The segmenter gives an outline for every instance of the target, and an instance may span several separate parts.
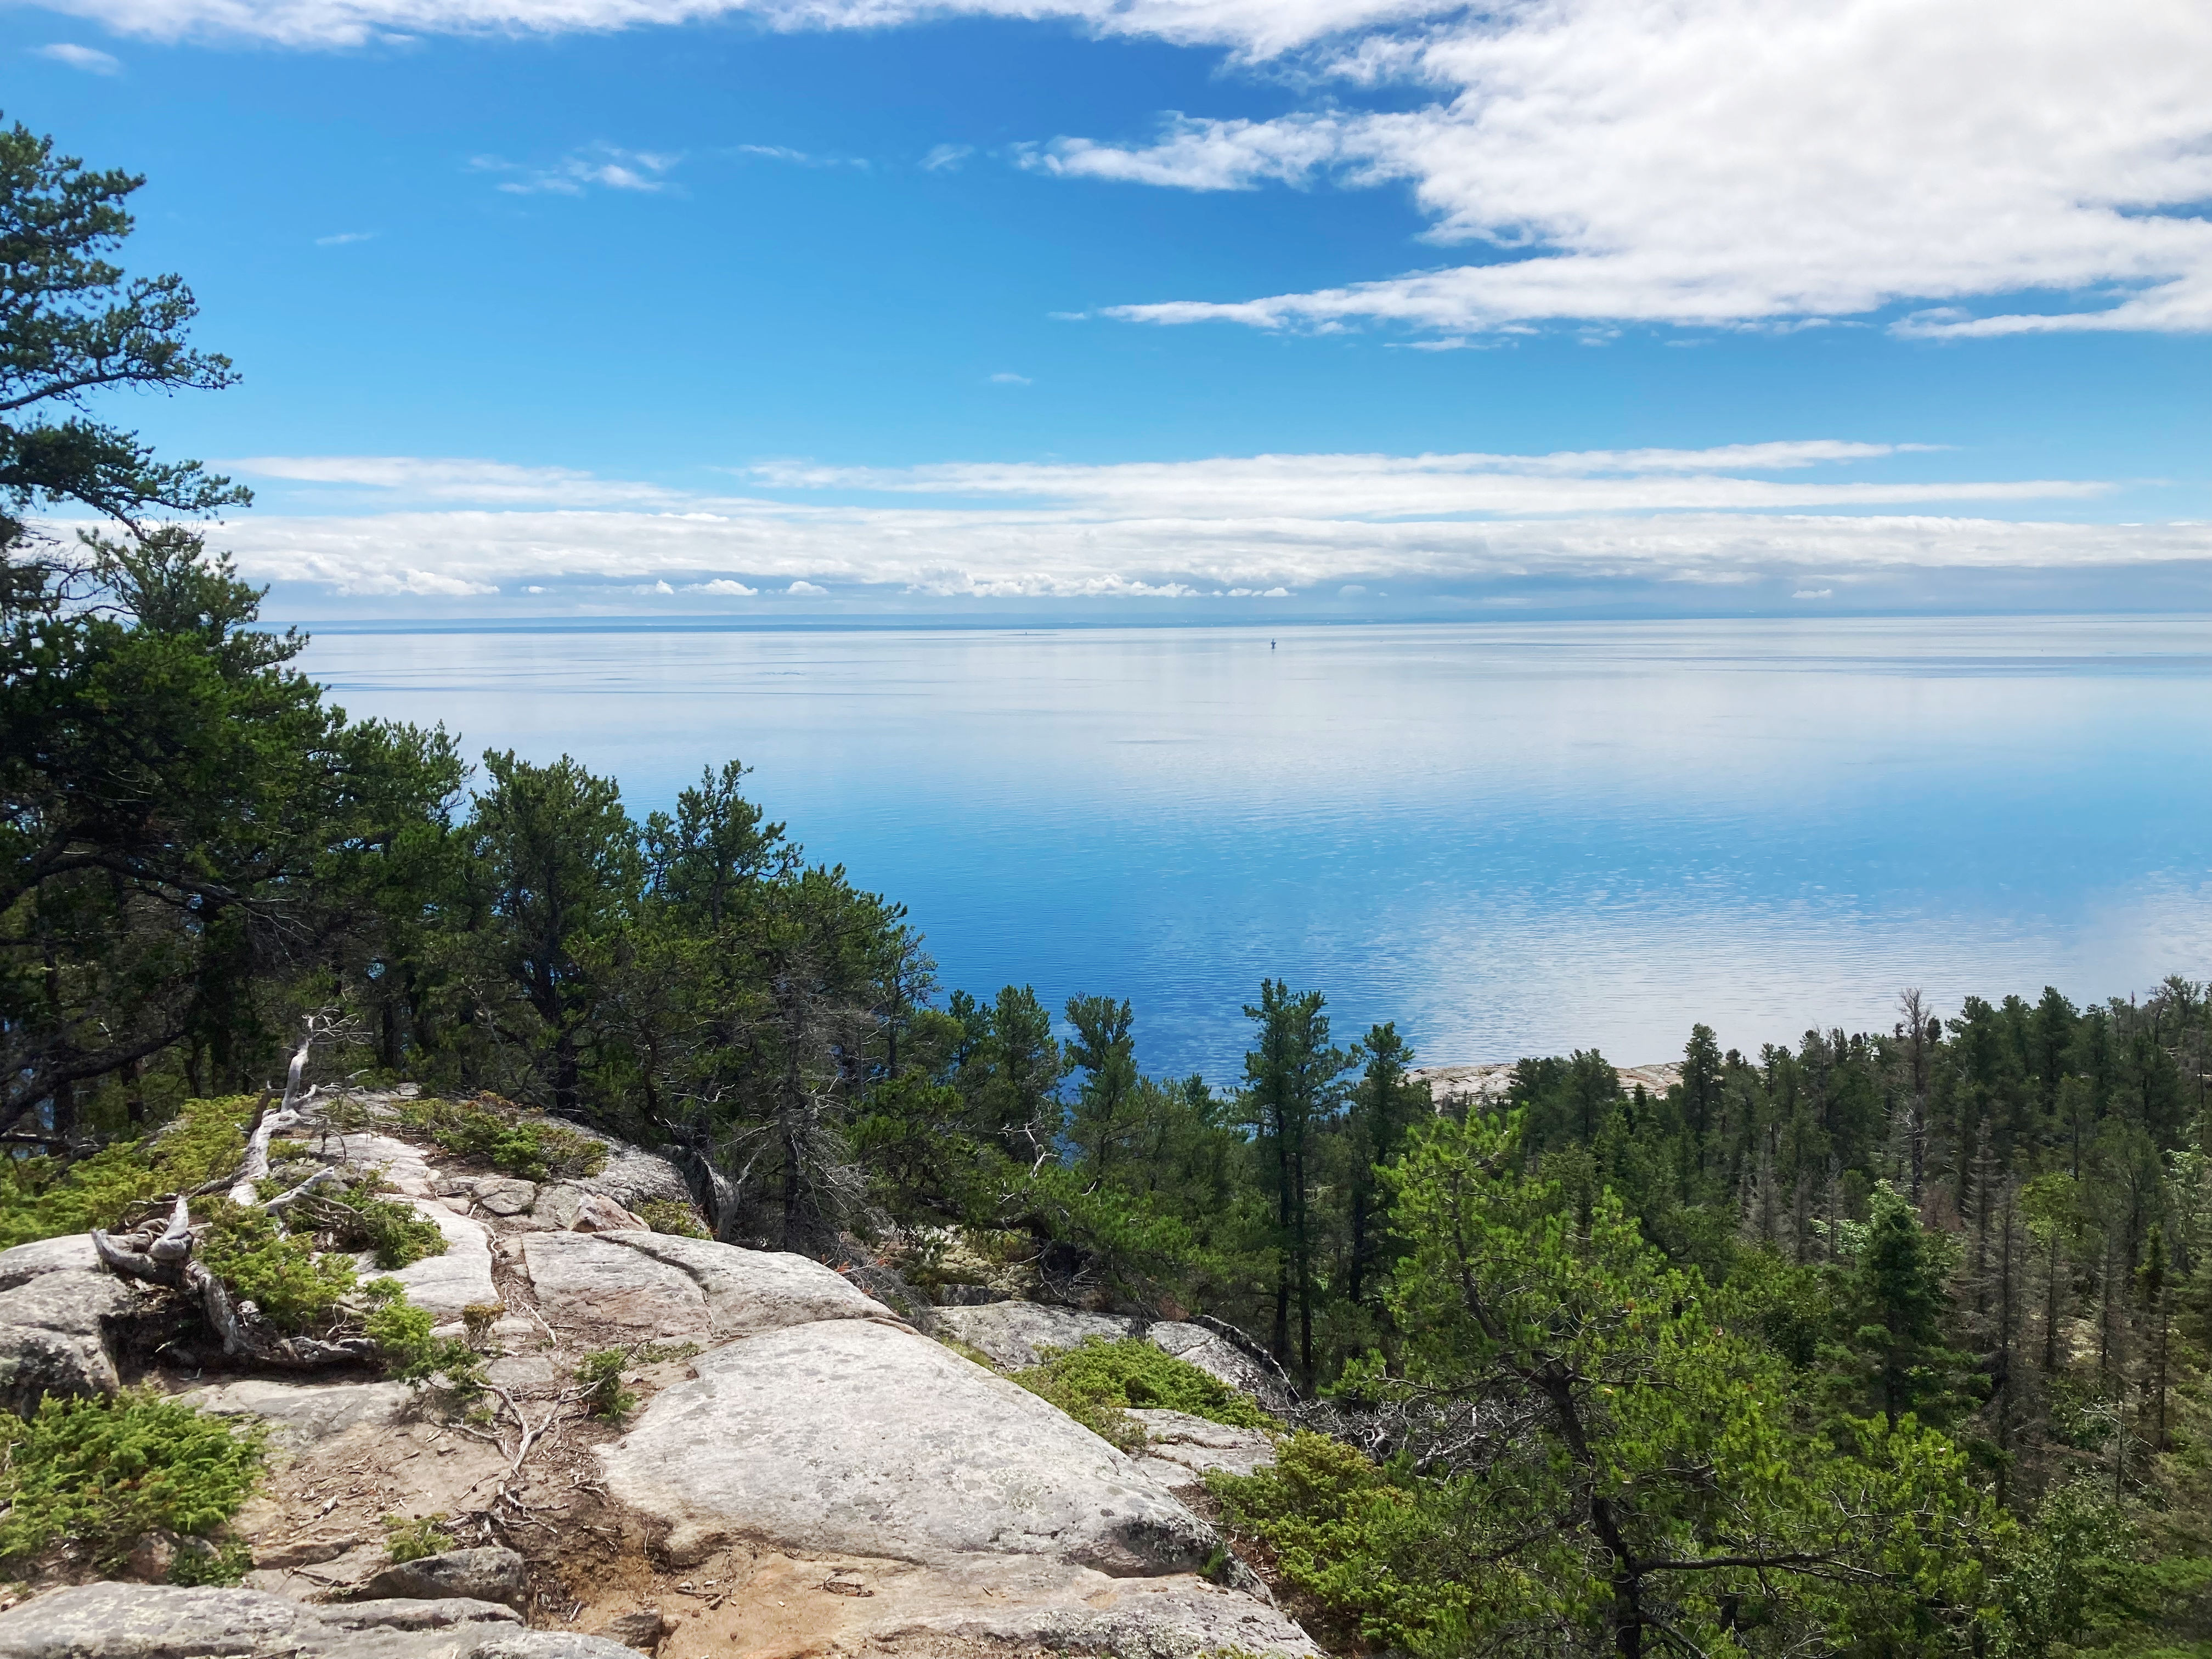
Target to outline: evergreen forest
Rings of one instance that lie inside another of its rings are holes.
[[[46,1236],[76,1173],[212,1100],[263,1088],[311,1028],[316,1077],[511,1104],[668,1152],[721,1240],[815,1255],[892,1290],[948,1298],[1009,1284],[1042,1300],[1220,1322],[1270,1357],[1299,1398],[1275,1468],[1214,1485],[1224,1517],[1334,1651],[1411,1654],[2212,1655],[2212,993],[2185,976],[2098,1003],[2004,986],[1946,1007],[1907,989],[1882,1030],[1814,1029],[1747,1054],[1693,1024],[1668,1087],[1629,1086],[1595,1049],[1524,1060],[1489,1094],[1432,1091],[1395,1024],[1334,1030],[1322,988],[1268,979],[1251,989],[1249,1052],[1236,1079],[1147,1076],[1137,1063],[1139,1011],[1106,988],[1050,1006],[1030,988],[944,986],[908,914],[770,818],[738,761],[717,757],[665,810],[635,812],[611,777],[496,750],[470,757],[458,732],[349,718],[297,665],[304,638],[270,629],[204,524],[246,505],[243,489],[95,417],[96,393],[220,389],[234,370],[188,342],[194,301],[177,276],[130,277],[115,263],[137,178],[88,170],[20,125],[0,136],[0,1245]]]

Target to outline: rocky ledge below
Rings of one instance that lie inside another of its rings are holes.
[[[160,1295],[102,1273],[82,1237],[0,1251],[0,1388],[20,1404],[43,1393],[107,1394],[134,1374],[210,1412],[251,1416],[270,1425],[270,1475],[233,1528],[253,1557],[245,1589],[222,1591],[110,1581],[51,1589],[0,1616],[0,1659],[168,1659],[202,1655],[348,1659],[597,1659],[642,1651],[675,1659],[1074,1652],[1166,1659],[1224,1652],[1305,1656],[1318,1651],[1184,1498],[1208,1467],[1248,1470],[1271,1455],[1267,1436],[1158,1413],[1157,1446],[1130,1458],[992,1368],[924,1335],[825,1263],[646,1230],[632,1209],[684,1194],[672,1165],[618,1143],[589,1182],[537,1183],[483,1173],[410,1134],[392,1097],[355,1096],[372,1127],[302,1134],[318,1158],[356,1173],[374,1171],[441,1229],[447,1250],[397,1275],[455,1334],[466,1311],[489,1350],[494,1413],[470,1419],[422,1391],[362,1374],[183,1376],[146,1363]],[[1089,1335],[1142,1334],[1275,1405],[1280,1380],[1217,1332],[1018,1303],[938,1310],[943,1334],[1008,1370]],[[619,1425],[588,1413],[574,1372],[586,1353],[620,1348],[639,1404]],[[386,1517],[441,1517],[451,1549],[397,1568],[385,1544]]]

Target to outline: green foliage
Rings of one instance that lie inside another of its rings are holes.
[[[1126,1432],[1110,1414],[1131,1408],[1169,1409],[1236,1426],[1262,1429],[1270,1421],[1250,1399],[1199,1368],[1138,1337],[1115,1340],[1093,1336],[1074,1348],[1048,1351],[1039,1364],[1014,1373],[1014,1381],[1051,1401],[1116,1443]],[[1093,1419],[1116,1427],[1117,1433],[1104,1433]]]
[[[1802,1419],[1787,1366],[1765,1345],[1722,1323],[1723,1306],[1695,1272],[1669,1267],[1607,1190],[1573,1203],[1557,1182],[1516,1169],[1516,1119],[1426,1125],[1392,1178],[1395,1224],[1411,1248],[1388,1300],[1404,1346],[1397,1370],[1372,1360],[1346,1374],[1355,1392],[1446,1423],[1488,1412],[1520,1428],[1464,1445],[1414,1489],[1415,1532],[1388,1531],[1393,1551],[1420,1539],[1419,1559],[1479,1562],[1452,1629],[1401,1630],[1403,1639],[1436,1648],[1644,1647],[1671,1632],[1706,1650],[1784,1654],[1811,1640],[1897,1653],[1950,1654],[1996,1617],[1986,1572],[2010,1528],[1968,1479],[1964,1454],[1907,1415],[1893,1423],[1845,1419],[1832,1432]],[[1403,1574],[1400,1554],[1359,1558],[1375,1519],[1374,1482],[1339,1472],[1322,1515],[1353,1555],[1314,1555],[1314,1580],[1352,1584],[1364,1573]],[[1403,1620],[1388,1607],[1359,1616]]]
[[[623,1370],[629,1357],[620,1349],[597,1350],[584,1356],[574,1373],[585,1389],[584,1399],[587,1410],[592,1414],[617,1423],[628,1416],[639,1402],[635,1394],[623,1388]]]
[[[695,1212],[689,1204],[672,1200],[646,1200],[636,1206],[634,1212],[656,1233],[702,1239],[711,1238],[711,1235],[700,1223]]]
[[[1318,1602],[1328,1616],[1374,1649],[1425,1656],[1451,1652],[1471,1625],[1484,1576],[1467,1573],[1452,1510],[1459,1493],[1420,1483],[1403,1465],[1378,1466],[1353,1448],[1321,1434],[1301,1431],[1279,1445],[1275,1463],[1244,1478],[1214,1471],[1206,1480],[1232,1527],[1266,1543],[1280,1577]]]
[[[392,1563],[402,1565],[446,1552],[454,1547],[454,1541],[442,1524],[449,1518],[447,1512],[440,1511],[425,1516],[410,1517],[392,1514],[381,1517],[387,1553]]]
[[[233,1170],[244,1158],[245,1127],[253,1114],[255,1097],[187,1100],[175,1121],[155,1133],[116,1145],[66,1166],[50,1158],[0,1160],[0,1248],[100,1227],[112,1229],[121,1225],[131,1207],[154,1197],[189,1190]]]
[[[182,1587],[228,1587],[238,1584],[252,1565],[252,1551],[243,1540],[234,1539],[204,1540],[185,1539],[179,1540],[167,1575],[167,1583]]]
[[[464,1339],[434,1337],[431,1313],[406,1301],[403,1286],[390,1278],[370,1280],[362,1287],[371,1305],[363,1323],[365,1333],[377,1346],[388,1375],[411,1384],[426,1384],[441,1377],[454,1397],[465,1401],[476,1399],[487,1385],[483,1358]]]
[[[0,1561],[22,1561],[63,1540],[78,1540],[110,1568],[127,1556],[140,1538],[155,1530],[210,1539],[236,1514],[250,1495],[264,1466],[264,1433],[259,1425],[211,1416],[149,1391],[127,1391],[112,1399],[71,1400],[49,1395],[28,1419],[0,1413],[0,1444],[6,1451],[0,1478]],[[235,1565],[235,1556],[223,1555],[213,1565],[219,1572]]]
[[[439,1227],[410,1203],[381,1197],[357,1188],[339,1194],[314,1194],[295,1208],[310,1217],[318,1231],[328,1234],[335,1249],[373,1252],[376,1267],[392,1272],[446,1252],[447,1240]]]
[[[605,1166],[607,1148],[602,1142],[560,1123],[530,1116],[506,1103],[459,1103],[438,1098],[407,1102],[401,1106],[402,1121],[427,1135],[446,1151],[463,1157],[485,1159],[499,1172],[532,1181],[594,1176]]]
[[[267,1319],[280,1330],[299,1334],[326,1326],[337,1313],[341,1302],[355,1291],[357,1276],[353,1262],[342,1254],[318,1252],[311,1241],[289,1235],[264,1211],[234,1206],[221,1198],[205,1201],[209,1224],[197,1249],[200,1261],[240,1300],[251,1299]]]

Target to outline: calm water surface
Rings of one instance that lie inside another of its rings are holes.
[[[2107,995],[2212,968],[2212,618],[1321,627],[1279,633],[1179,629],[1030,632],[321,634],[307,659],[351,713],[448,724],[468,746],[575,757],[618,778],[640,815],[728,757],[756,768],[750,788],[810,850],[909,906],[950,987],[1029,981],[1050,1001],[1094,990],[1132,998],[1146,1066],[1233,1078],[1245,1041],[1241,1008],[1265,974],[1328,992],[1341,1038],[1395,1018],[1427,1060],[1474,1061],[1595,1045],[1622,1063],[1674,1054],[1694,1018],[1739,1046],[1791,1038],[1811,1025],[1887,1026],[1898,987],[1921,985],[1949,1012],[1966,992]]]

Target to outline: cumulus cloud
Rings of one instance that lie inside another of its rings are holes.
[[[1370,32],[1332,43],[1316,65],[1352,90],[1391,83],[1427,89],[1433,100],[1419,109],[1295,114],[1268,122],[1174,118],[1153,141],[1122,148],[1061,138],[1032,154],[1059,171],[1209,190],[1333,174],[1347,183],[1405,182],[1441,243],[1487,245],[1481,260],[1310,292],[1122,306],[1109,314],[1163,324],[1224,319],[1271,329],[1379,321],[1459,333],[1567,319],[1734,327],[1855,316],[1911,304],[1899,331],[1925,335],[2212,327],[2212,226],[2198,210],[2212,190],[2212,14],[2193,0],[2148,0],[2118,9],[2087,0],[1936,0],[1911,7],[1862,0],[1810,7],[1761,0],[1540,0],[1417,31]]]
[[[334,246],[349,245],[374,239],[379,233],[372,231],[337,233],[314,238],[314,245],[319,246]]]
[[[1100,466],[985,464],[872,470],[780,464],[752,469],[750,495],[697,496],[558,469],[404,458],[260,458],[234,470],[350,490],[322,516],[255,516],[226,526],[222,540],[252,579],[302,581],[349,593],[474,593],[562,582],[671,586],[704,597],[823,596],[833,589],[989,597],[1267,598],[1409,582],[1438,587],[1543,576],[1731,584],[1782,575],[1808,599],[1843,581],[1929,567],[2007,570],[2102,569],[2212,559],[2212,524],[2112,525],[2006,520],[1960,504],[2080,501],[2106,488],[2099,480],[1871,480],[1848,471],[1896,455],[1904,446],[1823,440],[1720,447],[1507,455],[1306,455]]]
[[[1480,10],[1440,0],[58,0],[58,9],[155,39],[236,36],[297,46],[343,46],[378,34],[617,29],[742,11],[778,28],[878,27],[949,13],[1079,21],[1096,32],[1218,47],[1244,65],[1282,67],[1315,106],[1270,120],[1176,112],[1144,141],[1045,135],[1013,152],[1021,165],[1066,176],[1200,190],[1395,182],[1410,190],[1437,244],[1480,246],[1480,258],[1314,291],[1145,301],[1107,313],[1161,325],[1219,319],[1277,330],[1387,324],[1463,343],[1496,331],[1570,321],[1747,328],[1901,313],[1899,332],[1932,336],[2212,328],[2212,10],[2197,0],[1516,0]],[[534,171],[489,158],[520,191],[660,188],[663,159],[607,149]],[[953,165],[958,146],[940,146],[924,164]]]
[[[110,53],[94,48],[71,43],[54,43],[30,49],[33,55],[85,72],[103,76],[114,76],[120,73],[123,66],[120,61]]]
[[[988,379],[994,384],[1027,386],[1034,384],[1033,378],[1008,371],[993,373]]]

